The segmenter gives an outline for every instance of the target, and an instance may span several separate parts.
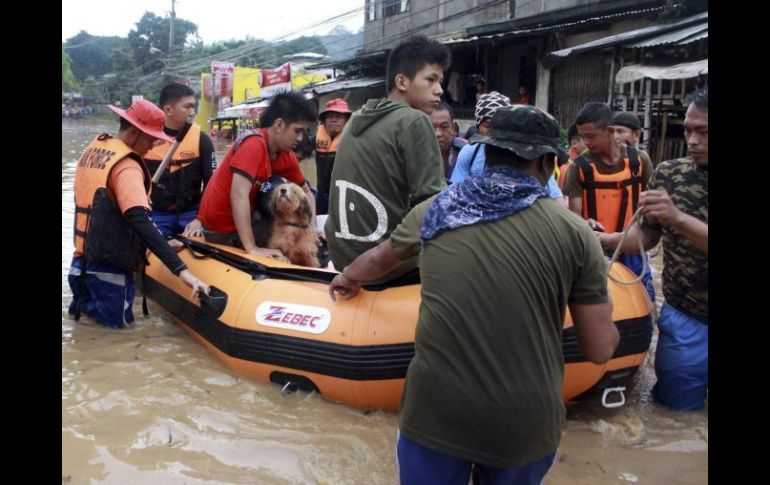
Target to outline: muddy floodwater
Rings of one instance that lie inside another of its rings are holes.
[[[398,484],[395,465],[396,414],[380,412],[367,413],[328,401],[315,394],[298,393],[282,395],[280,386],[237,377],[175,324],[163,309],[150,300],[150,317],[142,316],[140,297],[134,302],[135,324],[124,330],[105,329],[86,317],[76,324],[66,312],[71,296],[66,279],[72,252],[73,197],[72,186],[76,159],[95,133],[117,131],[117,121],[84,119],[62,121],[62,482],[76,484],[213,484],[217,483],[320,484]],[[571,408],[554,468],[545,480],[545,484],[704,484],[708,482],[708,410],[687,413],[671,412],[652,402],[649,392],[655,380],[651,354],[636,377],[624,408],[604,409],[596,402],[584,402]],[[653,259],[659,304],[660,300],[660,256]]]

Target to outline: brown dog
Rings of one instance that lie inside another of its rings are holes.
[[[319,267],[317,239],[311,208],[306,194],[302,188],[293,183],[284,183],[276,186],[270,195],[268,206],[272,219],[270,234],[267,240],[266,247],[278,249],[286,255],[292,264],[313,267]]]

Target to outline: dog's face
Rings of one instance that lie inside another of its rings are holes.
[[[302,188],[293,183],[285,183],[276,186],[272,191],[270,199],[269,209],[274,218],[289,218],[298,219],[304,223],[308,223],[312,215],[310,205],[306,194]]]

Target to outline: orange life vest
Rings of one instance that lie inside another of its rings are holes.
[[[317,184],[319,192],[326,194],[330,193],[331,177],[339,141],[343,135],[340,132],[332,141],[324,125],[320,125],[317,131],[316,138],[316,154],[315,158],[316,162]]]
[[[171,210],[175,208],[186,210],[194,207],[199,204],[202,193],[203,174],[200,165],[200,137],[201,129],[198,124],[193,124],[177,148],[167,169],[162,175],[155,187],[152,194],[152,204],[153,210]],[[144,160],[150,173],[154,174],[171,146],[171,143],[159,140],[148,153],[144,155]]]
[[[579,169],[579,175],[583,188],[582,199],[583,217],[597,220],[610,232],[622,231],[631,219],[638,206],[639,193],[645,189],[643,179],[643,168],[640,162],[637,150],[629,146],[627,150],[627,157],[623,159],[624,166],[622,171],[612,174],[601,174],[593,162],[589,162],[583,155],[577,157],[574,162]]]
[[[128,157],[136,161],[142,168],[146,193],[150,196],[151,188],[150,177],[142,158],[122,141],[107,134],[100,134],[90,143],[78,160],[75,176],[75,215],[74,242],[76,253],[90,260],[97,261],[130,270],[137,269],[143,261],[144,250],[138,235],[128,225],[115,202],[110,198],[107,187],[110,173],[117,163]]]
[[[574,148],[570,147],[568,151],[569,160],[565,165],[564,163],[564,168],[560,172],[559,176],[557,180],[559,188],[563,190],[566,179],[566,175],[571,162],[572,164],[576,158],[580,155]]]
[[[318,128],[316,136],[316,152],[323,153],[337,153],[338,143],[341,137],[341,134],[338,134],[333,140],[329,135],[324,125],[322,123]]]

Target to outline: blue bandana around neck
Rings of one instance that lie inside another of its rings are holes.
[[[425,241],[433,239],[445,231],[479,223],[493,222],[507,217],[531,206],[538,198],[548,198],[548,190],[534,177],[513,169],[496,167],[488,169],[480,174],[471,176],[450,186],[438,195],[426,212],[421,230],[421,238]]]

